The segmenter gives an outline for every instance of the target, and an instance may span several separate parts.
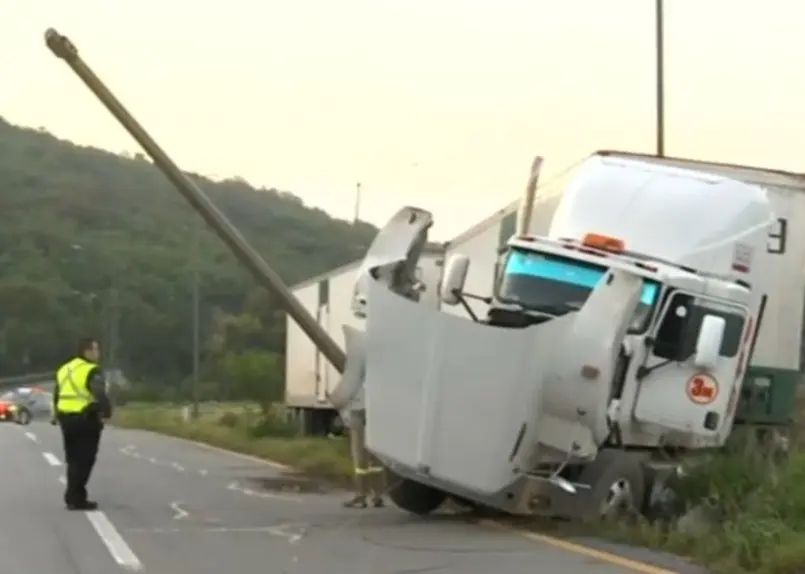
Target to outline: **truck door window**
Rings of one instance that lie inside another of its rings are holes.
[[[695,352],[696,342],[703,318],[707,315],[714,315],[724,318],[726,322],[725,332],[720,351],[721,356],[732,358],[738,353],[745,322],[745,314],[739,309],[730,310],[709,300],[697,300],[691,295],[683,293],[674,293],[657,332],[654,345],[654,355],[668,360],[683,361],[689,358]]]
[[[683,360],[682,353],[682,341],[686,328],[687,319],[692,305],[692,296],[681,293],[674,293],[671,298],[670,303],[666,308],[664,316],[658,329],[654,344],[654,354],[659,357],[671,360]]]

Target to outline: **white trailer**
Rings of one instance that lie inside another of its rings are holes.
[[[294,320],[288,317],[286,321],[285,382],[286,397],[285,402],[304,434],[323,435],[338,431],[340,424],[337,412],[326,398],[338,382],[341,376]],[[350,307],[358,271],[363,260],[358,260],[307,280],[292,287],[292,292],[329,335],[344,348],[343,325],[362,327],[363,320],[355,317]],[[424,304],[439,307],[438,297],[444,250],[442,245],[429,245],[423,254],[417,272],[426,288],[421,297]]]

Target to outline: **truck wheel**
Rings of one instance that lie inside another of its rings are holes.
[[[447,499],[447,493],[408,479],[403,479],[390,473],[387,479],[390,486],[389,491],[389,497],[396,506],[410,513],[423,516],[435,511]]]
[[[622,451],[604,450],[599,453],[594,461],[584,467],[579,477],[579,482],[591,486],[585,499],[590,505],[582,510],[582,516],[587,519],[607,519],[616,518],[625,514],[634,514],[642,510],[646,494],[646,477],[641,457]]]
[[[21,425],[29,425],[31,418],[30,412],[25,409],[20,409],[17,413],[15,418],[17,423]]]

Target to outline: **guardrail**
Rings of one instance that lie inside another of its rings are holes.
[[[43,386],[52,385],[55,381],[55,371],[50,371],[48,372],[44,372],[22,375],[6,377],[0,377],[0,389],[4,390],[22,386],[32,385]]]

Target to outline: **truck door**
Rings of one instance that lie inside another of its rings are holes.
[[[710,437],[714,436],[726,420],[731,398],[738,392],[745,353],[741,353],[747,321],[747,312],[744,308],[682,291],[673,291],[666,299],[659,320],[653,328],[653,341],[645,362],[646,372],[640,383],[634,414],[637,420],[644,423],[657,424],[672,430]],[[702,319],[707,315],[716,315],[725,319],[726,325],[718,366],[711,371],[703,371],[695,367],[692,362]]]

